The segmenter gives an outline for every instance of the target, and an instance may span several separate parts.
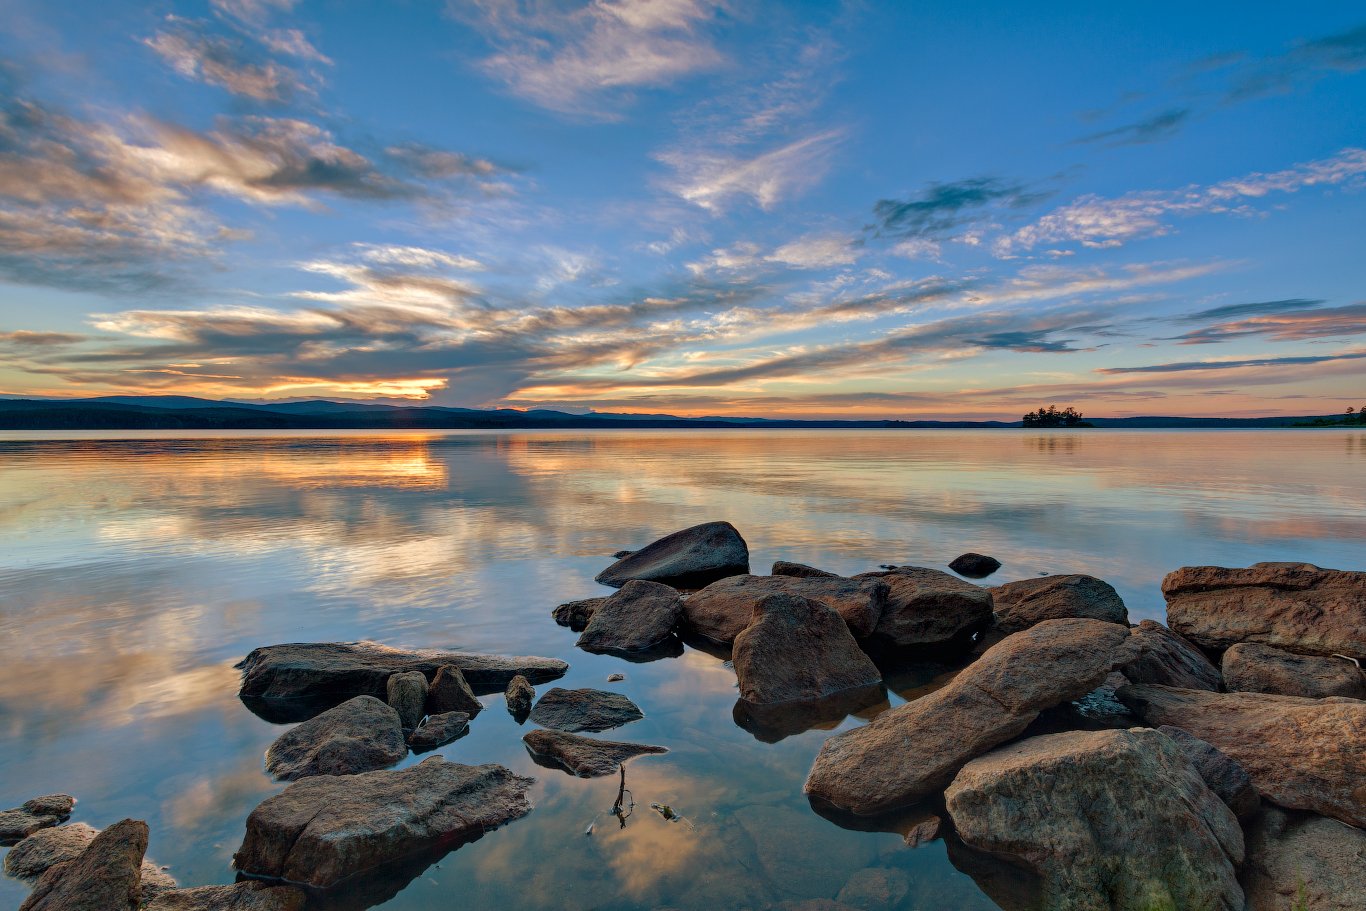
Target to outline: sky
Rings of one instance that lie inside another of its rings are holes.
[[[1149,4],[683,0],[213,0],[190,2],[0,0],[0,393],[25,396],[188,395],[237,400],[341,399],[423,404],[705,415],[1012,419],[1043,404],[1072,405],[1090,416],[1320,414],[1366,404],[1366,12],[1358,3]]]

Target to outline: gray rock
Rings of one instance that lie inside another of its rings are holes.
[[[917,650],[942,655],[946,651],[966,649],[977,635],[992,623],[992,596],[990,591],[938,570],[912,566],[898,566],[891,570],[858,574],[855,579],[879,579],[889,587],[886,605],[871,638],[879,645],[894,650]]]
[[[386,684],[386,701],[397,713],[405,730],[411,730],[417,727],[424,716],[427,698],[428,684],[426,676],[421,671],[410,671],[391,675]]]
[[[685,600],[684,617],[689,630],[707,639],[724,644],[731,643],[753,620],[755,608],[760,600],[776,594],[795,595],[823,603],[843,618],[853,635],[864,638],[874,631],[882,615],[887,600],[888,588],[881,580],[845,578],[737,575],[715,582]]]
[[[1239,643],[1229,648],[1222,657],[1223,677],[1228,690],[1318,698],[1337,696],[1366,700],[1366,674],[1354,663],[1343,658],[1299,655],[1269,646],[1252,643]]]
[[[567,771],[579,777],[599,777],[612,774],[627,760],[642,755],[668,753],[667,748],[634,743],[599,740],[561,731],[539,730],[528,731],[523,738],[524,743],[538,764]]]
[[[520,724],[528,717],[535,699],[535,690],[525,677],[516,676],[509,684],[505,692],[505,700],[508,711]]]
[[[593,689],[570,690],[556,687],[546,692],[535,705],[529,715],[530,720],[543,727],[572,732],[586,731],[597,732],[612,729],[644,717],[640,709],[626,695]]]
[[[1240,821],[1245,822],[1257,814],[1261,806],[1260,798],[1249,776],[1242,766],[1212,745],[1192,735],[1180,728],[1169,725],[1162,725],[1156,729],[1169,737],[1180,747],[1207,785],[1234,813]]]
[[[863,911],[889,911],[900,903],[910,890],[910,881],[903,871],[894,868],[880,867],[871,867],[855,872],[841,889],[836,898],[839,903]]]
[[[427,691],[426,702],[426,710],[428,714],[444,714],[454,712],[466,713],[472,719],[484,708],[458,667],[447,665],[438,670]]]
[[[880,672],[858,645],[842,617],[823,602],[785,593],[765,596],[754,604],[752,623],[737,636],[732,658],[742,699],[755,705],[818,700],[844,690],[875,685],[882,680]]]
[[[470,716],[463,712],[447,712],[428,716],[425,720],[408,738],[408,744],[415,753],[423,753],[448,744],[462,737],[468,732]]]
[[[836,574],[804,564],[780,560],[773,563],[770,574],[776,576],[785,576],[801,578],[841,578]]]
[[[11,845],[39,830],[55,826],[69,817],[76,801],[70,795],[59,794],[34,798],[24,803],[21,807],[0,811],[0,845]]]
[[[1131,683],[1148,684],[1215,691],[1221,688],[1221,673],[1196,647],[1166,627],[1151,620],[1144,620],[1130,630],[1130,637],[1124,646],[1125,657],[1119,669]]]
[[[100,831],[84,823],[74,823],[38,831],[22,840],[6,854],[3,865],[5,874],[24,882],[36,882],[50,867],[77,859],[98,835]],[[141,867],[141,880],[142,898],[144,902],[163,892],[177,887],[176,881],[153,861],[144,858]]]
[[[560,604],[552,611],[552,615],[557,624],[568,627],[575,632],[583,632],[586,628],[596,610],[606,601],[607,597],[595,597]]]
[[[254,880],[231,885],[209,886],[165,892],[143,906],[143,911],[303,911],[307,898],[306,893],[292,886],[272,885]]]
[[[996,626],[1004,632],[1017,632],[1044,620],[1067,618],[1086,618],[1128,625],[1127,608],[1114,588],[1100,579],[1088,575],[1070,574],[1045,576],[1010,582],[992,589]]]
[[[304,722],[280,736],[266,752],[266,771],[279,780],[294,780],[311,776],[352,774],[388,767],[402,760],[407,754],[400,717],[395,709],[372,696],[359,696]]]
[[[1245,911],[1360,911],[1366,904],[1366,832],[1320,816],[1302,813],[1289,813],[1268,805],[1246,830],[1247,855],[1241,878],[1247,902]]]
[[[968,552],[957,557],[948,564],[950,569],[961,575],[973,578],[983,578],[992,574],[1001,567],[1000,561],[992,557],[972,552]]]
[[[726,576],[749,573],[749,557],[747,545],[736,529],[729,522],[709,522],[672,533],[621,559],[597,575],[596,582],[617,588],[634,579],[658,582],[680,588],[698,588]]]
[[[32,893],[20,906],[20,911],[135,911],[141,899],[141,871],[148,840],[148,828],[145,822],[126,819],[100,832],[75,859],[51,865],[39,878]]]
[[[521,777],[498,765],[466,766],[434,756],[411,768],[346,776],[322,776],[301,780],[260,804],[247,818],[245,839],[234,857],[237,870],[249,875],[326,888],[356,875],[439,845],[457,845],[527,814],[531,808],[525,793],[534,780]]]
[[[578,647],[596,652],[631,652],[648,650],[670,639],[683,611],[683,602],[677,590],[669,586],[645,580],[632,580],[598,606],[577,642]]]

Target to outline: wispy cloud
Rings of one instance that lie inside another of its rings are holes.
[[[262,102],[284,102],[301,95],[315,94],[315,80],[270,58],[258,45],[250,44],[240,37],[208,34],[203,23],[170,16],[165,28],[142,42],[150,48],[179,75],[223,88],[236,95]],[[314,60],[326,60],[314,50]],[[294,33],[296,40],[304,40],[301,33]]]
[[[1200,322],[1276,314],[1322,306],[1327,301],[1320,299],[1293,298],[1278,300],[1226,305],[1194,312],[1180,317],[1181,321]]]
[[[1041,200],[1046,194],[1028,190],[1021,184],[994,177],[979,177],[944,183],[931,183],[921,193],[906,199],[883,199],[874,204],[874,214],[877,220],[872,229],[879,235],[927,240],[944,240],[967,224],[978,219],[984,210],[999,207],[1019,209]]]
[[[1226,102],[1238,102],[1265,95],[1288,91],[1299,85],[1315,81],[1330,72],[1353,73],[1366,69],[1366,23],[1348,31],[1300,43],[1280,55],[1247,61],[1233,68],[1233,81],[1225,96]]]
[[[1073,141],[1077,143],[1100,143],[1112,146],[1144,144],[1166,139],[1176,134],[1190,119],[1193,113],[1190,107],[1178,107],[1159,112],[1136,122],[1123,125],[1089,134]]]
[[[721,212],[737,199],[746,199],[765,210],[771,209],[781,202],[810,188],[822,179],[830,165],[830,158],[844,138],[843,130],[829,130],[813,134],[751,157],[742,157],[713,152],[691,151],[669,151],[658,154],[658,159],[675,170],[675,176],[664,184],[680,198],[713,213]]]
[[[1100,368],[1096,372],[1103,374],[1166,373],[1218,371],[1248,368],[1271,368],[1285,366],[1300,366],[1366,359],[1366,351],[1358,350],[1334,354],[1320,355],[1289,356],[1177,362],[1144,366]]]
[[[1244,318],[1222,322],[1183,334],[1175,339],[1184,344],[1204,344],[1219,343],[1251,336],[1263,336],[1279,341],[1301,341],[1320,338],[1341,337],[1366,334],[1366,304],[1355,304],[1333,308],[1303,309],[1295,307],[1278,310],[1246,311]]]

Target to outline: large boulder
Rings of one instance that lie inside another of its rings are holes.
[[[358,696],[302,723],[281,735],[266,752],[266,771],[279,780],[293,780],[318,775],[340,775],[360,773],[388,767],[402,760],[407,754],[400,716],[394,708],[371,696]]]
[[[1255,643],[1239,643],[1229,648],[1223,655],[1221,665],[1227,690],[1318,698],[1337,696],[1366,700],[1366,675],[1356,663],[1337,657],[1299,655],[1280,649]]]
[[[141,900],[141,872],[149,834],[146,822],[126,819],[101,831],[75,859],[53,865],[42,874],[29,897],[20,905],[20,911],[135,911]]]
[[[670,639],[683,611],[683,602],[677,590],[664,584],[642,580],[633,580],[626,583],[618,592],[604,600],[594,612],[577,642],[578,647],[593,652],[637,652],[651,649]]]
[[[1127,609],[1115,589],[1107,583],[1090,575],[1069,574],[1029,578],[991,588],[997,628],[1006,633],[1020,631],[1044,620],[1067,618],[1086,618],[1128,625]]]
[[[957,557],[948,564],[949,568],[960,575],[972,578],[983,578],[992,574],[1001,567],[1000,561],[993,557],[973,552],[968,552]]]
[[[579,777],[598,777],[613,774],[626,760],[642,755],[668,753],[665,747],[595,739],[560,731],[538,729],[527,732],[523,738],[525,746],[539,765],[561,769]]]
[[[74,860],[84,852],[99,834],[99,830],[85,823],[73,823],[39,831],[22,840],[6,854],[3,864],[5,874],[24,882],[35,882],[52,866]],[[141,888],[143,902],[162,892],[178,887],[176,881],[153,861],[144,858],[141,868]]]
[[[1144,620],[1130,630],[1130,636],[1123,647],[1124,657],[1119,667],[1125,678],[1132,683],[1147,684],[1216,691],[1221,688],[1221,674],[1205,655],[1189,642],[1166,627],[1151,620]]]
[[[596,610],[606,601],[608,597],[596,597],[563,603],[553,609],[552,616],[557,624],[568,627],[575,632],[583,632],[586,628]]]
[[[624,695],[590,688],[571,690],[557,687],[549,690],[540,698],[530,712],[529,719],[540,726],[563,731],[576,732],[583,731],[598,732],[618,727],[645,717],[639,707]]]
[[[1366,661],[1366,573],[1324,569],[1305,563],[1259,563],[1245,569],[1208,566],[1186,567],[1166,575],[1162,587],[1167,604],[1169,626],[1207,650],[1221,651],[1241,642],[1254,642],[1301,654],[1328,656],[1342,654]]]
[[[754,705],[819,700],[845,690],[876,685],[882,680],[880,671],[858,645],[843,618],[823,602],[787,593],[766,595],[754,604],[752,621],[735,639],[732,659],[742,699]]]
[[[0,845],[11,845],[42,829],[56,826],[69,817],[76,802],[70,795],[56,794],[31,799],[19,807],[0,812]]]
[[[1366,904],[1366,832],[1323,817],[1304,813],[1288,813],[1268,805],[1246,830],[1246,860],[1242,873],[1242,883],[1246,898],[1246,911],[1286,911],[1291,908],[1312,911],[1360,911]]]
[[[1260,798],[1247,772],[1235,761],[1212,745],[1192,735],[1180,728],[1169,725],[1162,725],[1156,729],[1170,738],[1180,747],[1207,785],[1234,813],[1240,821],[1247,821],[1256,815],[1261,805]]]
[[[876,646],[898,651],[942,653],[946,650],[959,650],[969,646],[977,634],[985,630],[992,623],[992,596],[990,591],[938,570],[913,566],[899,566],[890,570],[862,573],[853,578],[880,580],[889,587],[886,604],[871,638]]]
[[[454,847],[529,813],[531,806],[525,794],[534,780],[519,776],[498,765],[463,766],[434,756],[410,768],[345,776],[323,776],[300,780],[256,807],[247,819],[245,837],[234,858],[237,869],[247,875],[327,888],[355,875],[440,845]]]
[[[755,608],[760,600],[775,594],[795,595],[824,603],[842,617],[852,633],[861,638],[870,635],[877,626],[887,601],[888,586],[879,580],[835,577],[809,577],[736,575],[715,582],[687,598],[684,604],[684,617],[689,630],[707,639],[724,644],[731,643],[752,621]]]
[[[307,898],[306,892],[292,886],[272,885],[263,882],[247,881],[231,885],[209,886],[165,892],[143,906],[143,911],[303,911]]]
[[[427,689],[425,709],[427,714],[443,714],[457,712],[463,713],[472,718],[476,717],[484,707],[458,667],[448,665],[440,668]]]
[[[1147,724],[1176,726],[1207,742],[1237,761],[1247,771],[1260,795],[1284,807],[1308,810],[1358,826],[1366,825],[1366,702],[1333,697],[1321,700],[1263,694],[1221,693],[1138,685],[1119,688],[1116,696]]]
[[[1112,654],[1127,637],[1129,630],[1117,624],[1087,619],[1048,620],[997,643],[941,689],[883,713],[868,724],[825,740],[804,787],[809,795],[859,815],[878,814],[910,805],[943,789],[969,760],[1022,733],[1042,710],[1085,696],[1104,681],[1112,666]]]
[[[698,588],[727,576],[749,573],[749,555],[746,542],[729,522],[705,523],[672,533],[622,558],[596,576],[598,583],[618,588],[629,581],[637,579],[663,583],[679,588]]]
[[[959,835],[971,847],[1016,859],[1040,875],[1045,908],[1054,909],[1113,909],[1117,911],[1149,911],[1162,908],[1243,911],[1243,896],[1234,871],[1245,855],[1242,833],[1233,814],[1206,785],[1177,746],[1163,734],[1147,729],[1063,733],[1034,737],[996,750],[966,764],[950,785],[944,798]]]

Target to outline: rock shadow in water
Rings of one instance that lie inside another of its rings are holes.
[[[736,724],[762,742],[773,743],[815,728],[832,729],[850,715],[858,713],[861,717],[872,717],[889,707],[887,692],[882,683],[848,689],[819,700],[809,701],[796,701],[773,704],[755,704],[742,699],[737,701],[733,709],[733,718]]]
[[[944,838],[949,861],[958,870],[968,875],[981,890],[1004,911],[1044,911],[1041,879],[1031,871],[1008,862],[992,854],[969,847],[952,832]]]
[[[674,636],[670,637],[646,649],[628,650],[605,648],[595,648],[581,647],[586,652],[614,657],[633,663],[647,663],[662,659],[680,657],[684,652],[684,643]]]

